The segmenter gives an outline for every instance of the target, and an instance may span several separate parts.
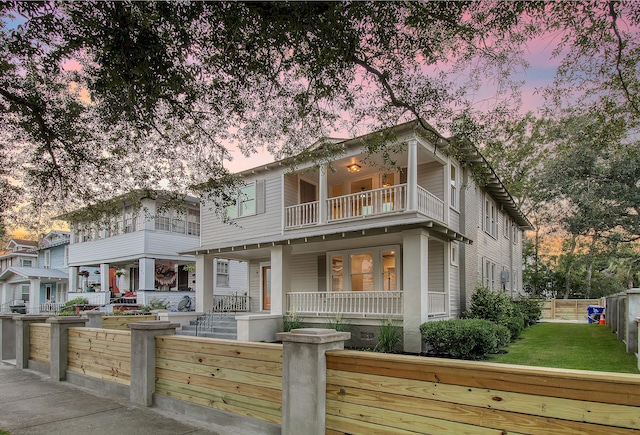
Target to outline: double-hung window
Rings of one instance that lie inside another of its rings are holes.
[[[493,237],[497,239],[498,229],[498,223],[497,208],[495,203],[487,195],[485,198],[484,221],[484,231]]]
[[[187,234],[189,235],[200,236],[200,210],[192,209],[187,209]]]
[[[243,187],[239,189],[235,198],[235,202],[227,207],[227,216],[232,219],[246,216],[250,216],[263,213],[265,212],[265,180],[258,180],[247,184]]]
[[[450,168],[450,201],[451,207],[457,210],[459,206],[459,195],[458,180],[459,172],[457,166],[451,163]]]
[[[226,260],[221,260],[219,258],[216,262],[216,287],[229,287],[229,262]]]
[[[490,260],[485,259],[484,263],[483,280],[483,284],[487,287],[491,289],[496,289],[496,264]]]

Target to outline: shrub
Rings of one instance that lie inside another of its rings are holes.
[[[88,298],[84,297],[77,297],[73,299],[66,302],[60,309],[58,316],[76,316],[75,305],[87,305],[89,302]]]
[[[302,321],[295,312],[291,312],[283,317],[283,328],[284,332],[289,332],[294,329],[300,329],[305,327]]]
[[[502,292],[497,292],[492,290],[485,286],[477,286],[475,292],[472,296],[469,310],[465,314],[466,318],[490,320],[499,323],[504,318],[513,316],[514,312],[513,304],[509,296]]]
[[[508,330],[510,334],[510,340],[514,340],[520,337],[522,332],[525,327],[525,322],[524,318],[520,315],[508,317],[501,319],[499,324],[505,326]]]
[[[336,316],[327,320],[326,327],[328,329],[333,329],[339,332],[348,332],[351,326],[348,322],[345,322],[340,314],[337,314]]]
[[[169,305],[168,301],[159,299],[159,298],[154,297],[149,300],[149,305],[143,305],[139,307],[142,312],[147,313],[151,311],[152,310],[167,310]]]
[[[505,340],[509,341],[509,332],[504,326],[498,325],[488,320],[478,319],[453,319],[444,321],[426,322],[420,326],[421,334],[431,350],[440,355],[449,355],[455,358],[464,359],[477,359],[485,357],[489,353],[496,353]]]
[[[378,342],[374,349],[375,352],[389,353],[393,352],[402,339],[402,330],[398,324],[391,319],[388,319],[383,322],[380,328]]]
[[[536,323],[542,316],[542,310],[543,300],[537,297],[533,296],[529,296],[527,297],[523,296],[513,301],[514,306],[517,311],[522,314],[526,328]]]

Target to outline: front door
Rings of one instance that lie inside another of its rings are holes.
[[[263,310],[271,310],[271,266],[269,265],[267,266],[262,266],[262,306]]]

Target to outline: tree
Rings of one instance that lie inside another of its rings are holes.
[[[3,219],[16,219],[17,197],[11,195],[14,184],[23,189],[20,197],[37,209],[55,202],[57,210],[66,210],[134,188],[157,187],[160,181],[174,191],[190,186],[223,188],[228,175],[224,165],[230,144],[239,146],[246,154],[265,147],[277,157],[290,156],[318,138],[340,130],[349,134],[362,125],[373,131],[413,117],[448,133],[474,136],[461,119],[496,121],[516,112],[518,81],[512,75],[523,68],[522,53],[528,40],[550,32],[565,31],[559,47],[571,61],[598,54],[606,80],[599,89],[627,97],[620,108],[616,100],[609,100],[614,110],[633,114],[637,55],[638,6],[633,3],[582,3],[576,13],[563,5],[528,2],[218,2],[13,2],[0,3],[0,119],[6,128],[0,138],[0,149],[12,158],[3,161]],[[491,81],[499,97],[491,112],[474,107],[474,92]],[[592,95],[572,82],[568,61],[557,82]],[[384,152],[384,142],[370,145],[369,152]],[[597,24],[584,30],[581,24],[596,16]],[[606,50],[596,48],[605,33]],[[596,74],[587,77],[592,85],[601,78]],[[621,28],[622,19],[631,24],[630,30]]]

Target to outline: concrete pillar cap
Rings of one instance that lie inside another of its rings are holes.
[[[180,326],[178,323],[172,323],[168,321],[150,320],[146,321],[141,321],[134,323],[128,324],[128,327],[133,330],[153,330],[174,329]]]
[[[81,316],[55,316],[47,319],[46,322],[49,323],[63,324],[72,323],[84,323],[88,322],[88,319],[80,317]]]
[[[13,318],[14,320],[27,321],[34,321],[43,320],[43,321],[49,318],[51,316],[47,315],[36,315],[21,314],[17,315],[14,315]]]
[[[350,332],[338,332],[334,329],[314,328],[304,328],[300,329],[295,329],[289,332],[276,333],[276,339],[285,342],[291,342],[315,344],[329,343],[349,340],[351,336]]]

